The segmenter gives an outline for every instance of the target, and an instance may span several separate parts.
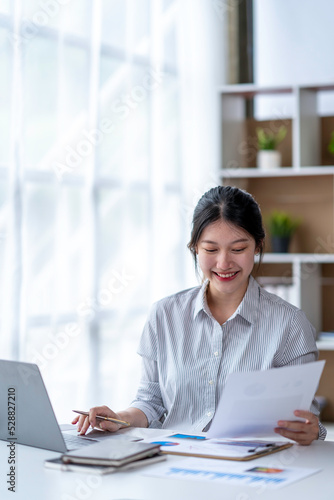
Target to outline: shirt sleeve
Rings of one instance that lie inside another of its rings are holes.
[[[318,439],[321,440],[325,440],[325,439],[327,435],[327,430],[323,424],[322,424],[319,419],[319,430]],[[320,412],[318,400],[314,399],[311,406],[310,411],[316,415],[318,418],[320,413]]]
[[[158,350],[156,324],[156,304],[154,304],[148,319],[145,325],[139,344],[138,353],[142,358],[142,371],[141,378],[137,392],[136,397],[132,402],[130,406],[140,409],[146,416],[150,427],[161,427],[163,418],[166,413],[161,394],[159,379],[159,372],[157,359],[158,355]]]
[[[306,317],[304,312],[297,309],[291,321],[290,328],[287,329],[286,337],[284,340],[283,349],[281,350],[280,357],[278,361],[279,366],[283,366],[299,364],[303,364],[309,362],[316,361],[319,355],[315,340],[316,336],[316,330]]]
[[[307,319],[303,311],[297,310],[291,323],[291,327],[288,333],[280,361],[280,366],[293,365],[316,361],[320,355],[316,346],[316,332],[313,326]],[[319,430],[318,439],[324,440],[327,434],[327,431],[323,424],[319,420]],[[311,405],[310,411],[318,417],[320,413],[319,405],[316,399],[314,399]]]

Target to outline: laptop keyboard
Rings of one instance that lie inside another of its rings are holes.
[[[63,434],[63,435],[67,449],[72,450],[93,444],[97,442],[97,440],[77,436],[64,433]]]

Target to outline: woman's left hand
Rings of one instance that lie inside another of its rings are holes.
[[[287,438],[291,439],[295,441],[301,445],[310,445],[312,441],[318,439],[319,429],[319,420],[312,412],[300,410],[296,410],[294,413],[297,417],[301,417],[307,420],[305,422],[301,421],[278,421],[277,425],[280,427],[274,428],[275,432]]]

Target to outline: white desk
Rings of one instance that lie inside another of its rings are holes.
[[[266,462],[271,466],[286,466],[321,468],[322,471],[284,488],[276,490],[261,490],[255,487],[241,487],[230,485],[215,484],[203,481],[160,479],[142,476],[143,469],[134,471],[122,472],[105,476],[95,476],[48,469],[44,467],[44,459],[60,456],[57,453],[16,444],[17,472],[15,494],[7,490],[6,477],[8,470],[8,450],[6,442],[0,441],[0,500],[10,499],[17,500],[123,500],[267,500],[295,500],[301,498],[305,500],[334,500],[334,442],[314,442],[311,446],[305,447],[295,445],[291,448],[267,457]],[[248,462],[253,465],[264,461],[264,458]],[[168,456],[167,460],[181,460],[184,458]]]

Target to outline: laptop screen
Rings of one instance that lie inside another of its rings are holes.
[[[65,452],[66,447],[38,366],[34,364],[16,361],[0,360],[0,439],[50,450]]]

